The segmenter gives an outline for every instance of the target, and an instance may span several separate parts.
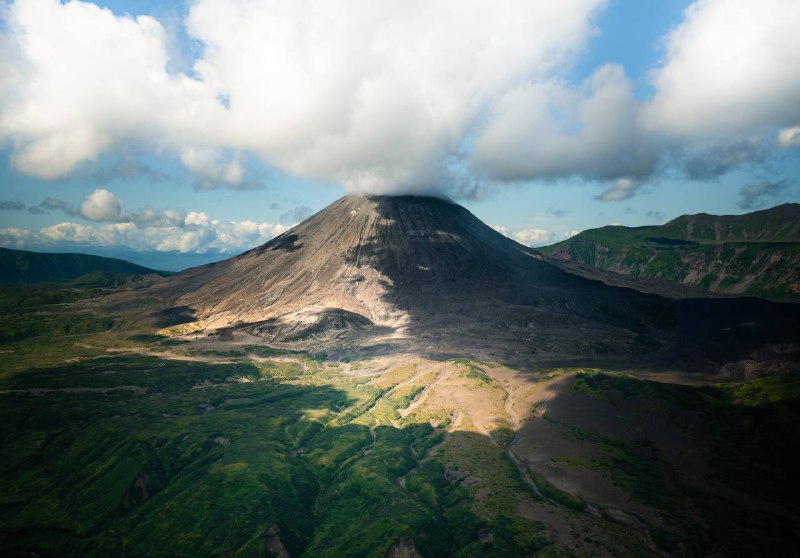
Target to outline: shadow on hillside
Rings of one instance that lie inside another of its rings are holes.
[[[299,242],[299,236],[294,233],[285,233],[276,237],[270,241],[252,250],[253,252],[276,251],[294,252],[303,247],[303,243]]]
[[[196,310],[188,305],[171,307],[151,313],[150,316],[154,321],[154,326],[161,328],[169,327],[186,323],[194,322],[196,319]]]
[[[462,337],[487,344],[493,342],[514,350],[527,349],[573,356],[577,347],[592,355],[591,346],[605,335],[618,338],[621,331],[634,332],[649,338],[674,319],[672,307],[661,298],[612,287],[568,274],[538,258],[536,253],[491,230],[462,207],[442,201],[425,200],[419,204],[395,202],[395,198],[372,197],[380,215],[379,230],[373,231],[369,240],[360,244],[346,259],[350,265],[368,265],[387,277],[385,301],[405,310],[410,314],[409,336],[450,344]]]
[[[514,452],[552,482],[542,481],[547,492],[568,506],[585,499],[599,507],[604,517],[615,507],[626,508],[617,495],[622,487],[639,505],[647,508],[683,533],[683,541],[650,524],[651,538],[672,555],[780,555],[800,542],[800,509],[797,504],[800,493],[800,482],[794,472],[794,456],[800,449],[800,403],[797,379],[789,377],[758,381],[746,386],[690,386],[647,381],[619,375],[578,373],[569,387],[550,385],[545,388],[551,393],[540,412],[545,412],[547,420],[530,420],[524,424],[517,437],[528,442]],[[573,487],[571,494],[561,493],[556,486]]]

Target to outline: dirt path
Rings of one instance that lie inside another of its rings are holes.
[[[403,409],[398,409],[398,413],[402,419],[404,418],[418,408],[424,401],[436,385],[448,379],[453,375],[454,371],[452,368],[442,373],[440,369],[434,369],[436,374],[435,379],[431,382],[410,402],[409,406]],[[424,373],[421,372],[413,377],[409,381],[414,380],[418,375]]]
[[[529,473],[527,465],[520,460],[518,456],[514,453],[514,448],[519,441],[519,433],[521,428],[524,423],[524,419],[520,418],[513,408],[516,402],[516,390],[500,382],[496,382],[507,394],[504,404],[504,410],[510,422],[513,433],[512,439],[503,449],[504,453],[515,466],[519,472],[524,482],[539,499],[548,500],[543,495],[533,480]],[[545,403],[551,395],[549,395],[544,399]]]

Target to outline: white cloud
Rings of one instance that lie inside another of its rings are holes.
[[[208,215],[203,212],[190,211],[187,215],[184,221],[184,225],[188,228],[194,228],[196,229],[206,227],[208,226],[210,221]]]
[[[523,79],[541,79],[557,71],[585,43],[590,31],[589,18],[602,0],[571,0],[554,3],[502,0],[489,9],[479,0],[437,1],[423,2],[355,0],[342,5],[320,0],[299,4],[268,1],[237,2],[233,10],[229,0],[199,0],[189,12],[188,31],[206,45],[206,55],[195,67],[204,82],[230,100],[229,122],[236,131],[236,140],[287,172],[343,183],[352,191],[425,190],[447,178],[442,158],[455,152],[486,104]]]
[[[344,184],[352,192],[426,191],[454,179],[444,161],[460,154],[461,145],[495,101],[522,83],[547,83],[564,71],[592,34],[591,17],[607,0],[562,0],[558,2],[499,0],[490,7],[480,0],[431,0],[427,2],[349,0],[343,4],[319,0],[298,3],[273,0],[198,0],[192,3],[185,23],[189,33],[203,48],[191,75],[169,72],[169,42],[164,27],[152,17],[115,17],[111,11],[80,1],[18,0],[9,7],[5,43],[19,48],[0,48],[0,72],[9,78],[0,94],[0,137],[11,141],[16,169],[45,178],[62,176],[121,142],[132,140],[178,154],[184,164],[204,178],[197,183],[200,188],[248,184],[240,157],[249,151],[283,172]]]
[[[107,223],[102,225],[63,222],[34,231],[16,228],[0,228],[0,246],[16,248],[48,248],[89,246],[144,251],[192,253],[231,253],[240,252],[266,242],[287,229],[285,225],[251,221],[222,221],[213,219],[205,212],[178,210],[158,210],[148,206],[136,212],[125,212],[122,202],[109,190],[97,189],[85,197],[77,212],[59,200],[50,199],[43,202],[43,206],[61,210],[67,215],[83,217],[91,221]]]
[[[186,167],[201,178],[195,186],[199,189],[206,190],[215,188],[221,185],[232,188],[252,189],[260,186],[244,180],[245,171],[238,154],[226,156],[222,149],[212,148],[185,147],[181,149],[180,160]]]
[[[609,202],[614,201],[621,201],[629,199],[633,197],[642,185],[642,183],[631,178],[625,177],[617,180],[599,195],[595,196],[596,200]]]
[[[168,60],[166,33],[160,23],[151,17],[115,17],[111,11],[86,2],[73,1],[63,4],[57,0],[18,0],[8,7],[6,41],[15,44],[15,48],[0,50],[2,72],[16,76],[12,84],[6,86],[0,110],[0,138],[10,139],[14,149],[12,160],[17,170],[43,178],[59,177],[71,172],[79,162],[95,159],[100,153],[125,140],[149,141],[157,147],[189,143],[189,134],[200,133],[197,123],[210,124],[224,111],[211,92],[200,83],[184,75],[169,75],[166,70]]]
[[[37,235],[39,240],[46,244],[58,244],[62,243],[81,244],[89,244],[94,238],[94,229],[92,226],[69,222],[65,222],[46,227],[40,230]]]
[[[24,249],[30,242],[33,234],[30,230],[11,227],[0,228],[0,245],[7,248]]]
[[[250,247],[259,245],[289,229],[281,224],[258,223],[253,221],[230,222],[224,223],[215,220],[213,224],[216,232],[216,236],[215,240],[211,245],[212,248],[216,248],[222,251],[230,251],[227,247],[233,246],[240,247]]]
[[[84,197],[79,209],[79,215],[84,218],[91,221],[109,221],[114,222],[126,219],[126,215],[123,214],[121,202],[113,193],[105,189],[96,189],[91,193]]]
[[[131,221],[137,225],[144,228],[149,227],[174,227],[183,225],[187,215],[184,210],[176,210],[170,209],[162,210],[158,210],[148,205],[131,215]]]
[[[786,128],[780,131],[777,138],[780,146],[783,147],[800,146],[800,126],[796,126],[792,127]]]
[[[797,145],[800,117],[800,43],[795,37],[800,21],[800,4],[795,0],[696,0],[685,13],[685,19],[666,37],[663,63],[652,72],[653,98],[642,106],[621,66],[605,65],[577,87],[566,83],[567,72],[594,32],[593,18],[608,0],[499,0],[490,6],[480,0],[360,0],[287,2],[280,0],[193,0],[183,22],[199,54],[188,72],[175,71],[188,65],[170,58],[175,51],[163,24],[151,17],[115,16],[110,10],[76,0],[17,0],[5,8],[0,34],[0,142],[10,145],[16,170],[44,178],[60,177],[128,141],[160,155],[175,156],[198,177],[196,188],[255,188],[261,185],[247,174],[252,156],[280,172],[344,184],[350,192],[480,195],[485,177],[503,181],[580,177],[610,183],[626,179],[642,181],[656,171],[665,149],[691,174],[728,173],[737,165],[763,162],[759,155],[735,146],[759,144],[779,127],[778,145]],[[180,216],[151,215],[136,222],[179,227]],[[633,195],[635,189],[610,186],[607,196]]]
[[[490,225],[492,229],[507,237],[511,237],[511,233],[509,229],[507,227],[500,225]]]
[[[284,225],[248,221],[234,222],[207,221],[202,224],[187,228],[173,226],[165,227],[139,227],[131,222],[100,225],[87,225],[70,222],[65,222],[43,228],[37,231],[13,228],[0,229],[0,246],[23,249],[40,248],[71,248],[85,246],[125,249],[142,252],[219,253],[237,253],[264,243],[287,229]]]
[[[652,74],[656,93],[646,112],[646,122],[652,129],[678,136],[748,135],[800,120],[800,42],[797,38],[800,27],[800,2],[794,0],[697,0],[686,10],[684,21],[667,36],[664,64]]]
[[[639,105],[632,92],[632,85],[619,65],[605,65],[586,81],[581,90],[575,90],[559,82],[524,84],[506,93],[498,103],[487,125],[476,140],[472,161],[475,166],[485,169],[494,177],[503,180],[523,180],[578,175],[594,179],[608,180],[626,176],[646,176],[653,172],[657,159],[655,147],[638,126]]]
[[[513,239],[522,244],[532,247],[545,245],[551,242],[553,238],[553,234],[547,230],[539,228],[532,228],[528,229],[523,229],[512,234]]]
[[[188,213],[181,209],[172,209],[158,210],[148,205],[136,211],[129,211],[125,209],[123,203],[110,191],[106,189],[97,189],[85,196],[77,210],[62,200],[48,198],[41,203],[39,207],[60,211],[70,216],[79,216],[90,221],[126,224],[131,223],[140,228],[176,227],[187,228],[195,228],[207,225],[209,218],[207,214],[192,211]]]
[[[562,236],[563,239],[567,239],[572,237],[578,234],[581,231],[575,230],[570,230],[565,232],[564,232]]]
[[[501,225],[490,225],[493,229],[507,237],[511,238],[520,243],[530,247],[542,246],[552,242],[557,235],[550,231],[542,228],[528,228],[512,232],[509,228]]]

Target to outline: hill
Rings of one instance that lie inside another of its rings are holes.
[[[155,274],[165,276],[167,273],[150,269],[119,259],[73,253],[42,253],[0,248],[0,284],[6,285],[73,282],[76,286],[111,286],[125,283],[133,276]]]
[[[539,249],[542,253],[563,260],[568,260],[631,276],[678,282],[718,293],[742,294],[783,298],[800,298],[800,204],[785,204],[773,208],[736,216],[718,216],[706,214],[683,215],[661,226],[632,227],[610,226],[585,231],[567,240]]]

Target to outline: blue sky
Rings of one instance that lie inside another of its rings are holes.
[[[489,11],[478,1],[412,3],[395,0],[303,3],[287,9],[272,1],[250,2],[199,0],[191,3],[130,1],[60,3],[55,0],[20,0],[3,4],[0,69],[0,246],[49,251],[75,251],[117,256],[162,269],[177,269],[233,255],[266,240],[346,193],[430,193],[452,197],[490,225],[528,245],[550,244],[580,230],[615,223],[631,226],[662,223],[684,213],[740,213],[800,199],[800,51],[794,33],[800,23],[800,6],[792,0],[700,0],[571,0],[558,3],[503,0]]]

